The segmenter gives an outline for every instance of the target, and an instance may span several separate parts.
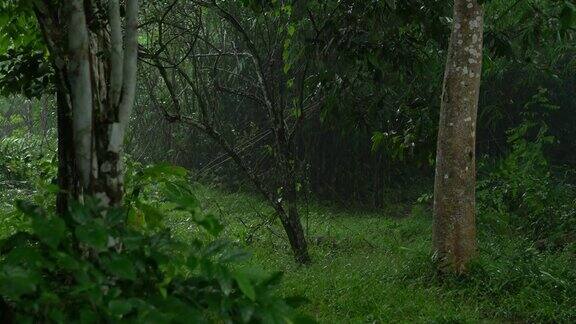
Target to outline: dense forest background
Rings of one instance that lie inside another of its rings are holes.
[[[452,2],[435,0],[385,1],[177,1],[141,1],[134,48],[138,56],[133,109],[118,157],[119,195],[106,188],[110,211],[89,198],[108,173],[104,169],[109,150],[98,163],[92,185],[83,187],[82,162],[70,166],[70,179],[78,178],[63,195],[62,177],[68,157],[62,148],[80,146],[65,120],[76,114],[75,80],[59,69],[75,59],[63,49],[75,31],[64,17],[71,15],[59,1],[24,1],[0,0],[0,235],[8,240],[1,244],[0,287],[2,316],[63,322],[84,317],[106,322],[147,319],[153,322],[196,322],[413,322],[573,322],[576,318],[576,4],[571,0],[467,1],[484,9],[482,65],[475,138],[476,177],[475,192],[478,252],[464,272],[446,274],[436,266],[432,245],[435,174],[440,114],[450,34],[455,24]],[[93,1],[78,1],[84,9],[92,62],[114,62],[114,24],[109,3],[118,3],[118,20],[130,20],[128,1]],[[114,68],[105,69],[92,83],[96,134],[107,133],[105,119],[121,112],[127,82],[114,100]],[[129,53],[131,24],[127,23],[118,39]],[[93,156],[114,140],[111,134],[108,142],[90,144]],[[126,246],[136,232],[141,246],[132,250]],[[123,208],[125,219],[112,221],[115,208]],[[89,273],[85,279],[71,275],[81,269]],[[76,259],[64,262],[64,253]]]

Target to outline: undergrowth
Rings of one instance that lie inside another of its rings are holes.
[[[256,264],[271,269],[280,269],[286,273],[282,291],[285,295],[299,294],[308,298],[310,303],[304,306],[304,311],[315,316],[322,323],[368,323],[406,322],[451,323],[502,322],[573,322],[576,318],[576,255],[569,249],[540,249],[529,233],[512,230],[496,234],[483,214],[479,214],[479,253],[468,277],[440,277],[434,270],[431,258],[431,212],[429,207],[418,203],[405,206],[404,210],[412,210],[408,217],[394,218],[383,212],[351,211],[314,203],[302,208],[303,222],[308,225],[306,229],[314,263],[308,267],[299,267],[294,264],[278,223],[271,218],[272,211],[257,197],[240,193],[227,193],[204,186],[198,186],[196,190],[211,211],[226,223],[225,235],[248,246],[255,256],[247,266]],[[185,232],[185,227],[175,222],[176,227]]]

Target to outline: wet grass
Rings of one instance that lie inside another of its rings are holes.
[[[282,230],[269,207],[255,196],[243,193],[230,193],[201,186],[196,190],[207,211],[218,216],[225,225],[224,235],[244,246],[253,254],[252,260],[241,266],[262,268],[271,271],[283,271],[285,275],[280,289],[285,296],[296,295],[306,296],[310,301],[302,309],[323,323],[379,323],[402,322],[452,323],[501,322],[576,322],[576,262],[573,245],[561,251],[539,251],[519,233],[504,236],[479,228],[479,258],[474,262],[470,275],[466,277],[439,277],[433,269],[430,257],[431,245],[431,214],[425,207],[411,204],[393,205],[381,211],[344,210],[322,204],[312,203],[302,208],[302,218],[305,225],[313,263],[304,267],[295,264],[284,239]],[[185,233],[186,219],[171,221],[172,226]]]

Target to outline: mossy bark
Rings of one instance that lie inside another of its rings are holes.
[[[475,195],[476,178],[475,163],[475,147],[476,121],[482,64],[483,22],[483,7],[475,0],[454,0],[454,22],[451,35],[445,71],[440,117],[437,149],[434,202],[433,246],[435,259],[441,272],[466,273],[469,262],[476,252]]]

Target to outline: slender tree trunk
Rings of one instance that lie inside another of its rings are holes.
[[[271,113],[277,116],[269,118],[273,125],[277,151],[276,158],[282,190],[283,209],[284,213],[279,214],[295,258],[296,262],[300,264],[307,264],[311,263],[305,233],[302,225],[298,208],[299,196],[297,187],[299,164],[297,160],[297,153],[295,141],[297,133],[291,134],[286,126],[284,113],[288,110],[289,95],[287,87],[287,77],[283,70],[284,68],[284,60],[281,49],[277,49],[273,76],[272,77],[272,82],[276,100],[272,105]],[[306,72],[299,81],[300,100],[300,117],[297,124],[294,128],[293,132],[297,132],[301,131],[304,114],[302,105],[304,93],[304,79]],[[295,11],[301,12],[302,4],[296,6]]]
[[[68,4],[69,15],[68,24],[68,53],[70,57],[67,70],[70,83],[70,94],[72,109],[72,120],[74,145],[75,161],[79,172],[82,188],[85,193],[89,193],[90,189],[91,172],[92,164],[93,122],[92,118],[93,114],[93,106],[92,97],[93,91],[91,81],[90,42],[85,12],[84,1],[80,0],[71,0]]]
[[[58,169],[57,182],[60,190],[57,196],[56,205],[56,209],[59,214],[64,214],[68,209],[70,197],[77,197],[79,190],[79,181],[75,167],[71,112],[69,101],[64,90],[58,88],[57,93],[57,120],[58,152]]]
[[[62,21],[60,21],[62,14],[60,10],[57,6],[51,6],[42,2],[35,2],[35,13],[45,41],[52,57],[52,64],[55,74],[56,83],[57,121],[58,165],[57,183],[60,189],[56,198],[56,209],[59,214],[64,215],[68,209],[70,199],[78,199],[80,192],[80,182],[76,166],[74,148],[72,113],[70,97],[70,90],[65,55],[64,36],[61,31]]]
[[[296,261],[301,264],[309,264],[311,261],[308,251],[307,243],[303,227],[300,219],[300,215],[298,209],[298,202],[296,188],[296,181],[295,174],[287,174],[284,183],[284,193],[283,198],[285,199],[284,204],[285,208],[284,213],[279,216],[287,236]]]
[[[294,145],[289,140],[285,134],[284,128],[276,129],[277,160],[277,164],[280,171],[281,195],[283,209],[279,216],[294,254],[296,261],[301,264],[309,264],[311,261],[308,251],[307,243],[304,231],[301,222],[298,207],[297,172]]]
[[[475,254],[476,249],[475,200],[476,175],[475,170],[475,143],[476,121],[482,63],[483,21],[483,9],[477,0],[454,0],[454,22],[451,35],[445,72],[441,106],[437,148],[434,203],[433,246],[435,259],[438,263],[439,270],[443,272],[464,273],[467,269],[468,263]]]

